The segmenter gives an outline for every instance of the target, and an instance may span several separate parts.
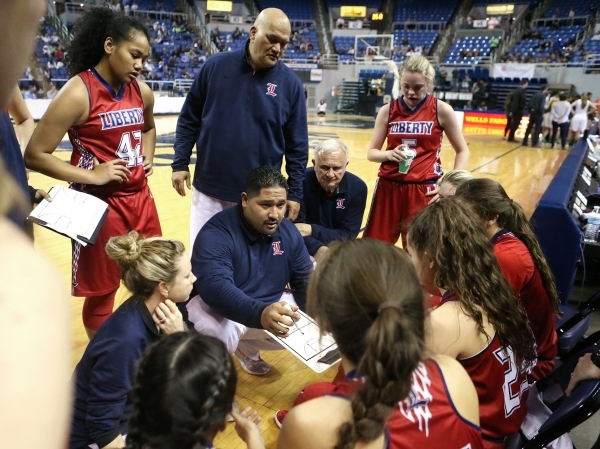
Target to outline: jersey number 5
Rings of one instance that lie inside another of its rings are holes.
[[[134,167],[143,163],[143,157],[140,153],[141,140],[142,136],[141,131],[123,132],[116,154],[118,158],[127,161],[127,167]],[[136,141],[135,146],[131,143]]]

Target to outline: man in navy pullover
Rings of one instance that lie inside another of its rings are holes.
[[[249,172],[245,190],[241,195],[241,204],[217,213],[207,222],[198,235],[192,251],[192,270],[197,279],[195,286],[198,295],[192,298],[187,306],[189,319],[197,331],[221,339],[240,360],[243,369],[251,374],[261,375],[268,373],[269,365],[260,358],[259,349],[282,349],[281,345],[273,341],[262,329],[267,330],[276,335],[285,336],[293,323],[292,319],[299,319],[298,306],[304,308],[308,280],[313,266],[300,234],[292,222],[284,219],[287,199],[287,183],[279,171],[264,165]],[[285,293],[288,286],[294,294]]]
[[[287,173],[289,177],[288,218],[293,220],[297,217],[302,197],[302,183],[308,158],[308,137],[306,107],[302,82],[289,68],[279,61],[290,39],[291,29],[288,17],[280,9],[268,8],[260,13],[250,31],[250,38],[244,49],[237,51],[220,53],[209,58],[198,74],[187,96],[177,123],[172,180],[173,186],[181,196],[185,196],[185,187],[190,188],[189,164],[194,144],[197,150],[197,158],[193,181],[192,202],[190,220],[190,248],[199,230],[214,213],[238,203],[247,174],[251,169],[266,165],[280,169],[285,155]]]
[[[366,204],[367,188],[366,183],[356,176],[346,171],[346,167],[348,163],[348,151],[346,145],[338,139],[330,139],[322,142],[315,148],[313,161],[314,168],[307,168],[304,183],[304,195],[300,213],[297,221],[296,226],[304,237],[304,241],[310,255],[318,261],[325,253],[330,242],[337,240],[356,238],[360,229]]]

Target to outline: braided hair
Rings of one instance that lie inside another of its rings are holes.
[[[105,7],[88,8],[83,15],[78,19],[73,28],[74,36],[69,46],[67,54],[67,63],[69,70],[69,78],[74,76],[97,65],[105,54],[104,44],[108,36],[117,44],[125,40],[131,40],[133,35],[138,32],[143,33],[149,41],[148,29],[138,20],[121,12],[117,12]]]
[[[231,357],[228,353],[224,344],[218,339],[193,332],[182,332],[166,336],[147,349],[141,361],[132,393],[133,410],[129,425],[126,449],[141,449],[146,446],[156,449],[199,449],[205,447],[231,410],[237,382],[237,375]]]
[[[352,400],[353,420],[344,424],[339,428],[339,440],[334,449],[352,449],[358,441],[369,442],[381,436],[395,405],[407,397],[410,391],[413,372],[422,359],[425,344],[424,339],[425,301],[415,268],[405,252],[389,244],[370,239],[357,239],[332,244],[325,259],[318,264],[310,283],[307,299],[308,313],[315,318],[322,328],[332,333],[342,354],[357,367],[357,372],[364,377],[364,383]]]

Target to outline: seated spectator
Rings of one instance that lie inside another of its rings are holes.
[[[336,26],[339,30],[340,29],[344,28],[345,24],[345,22],[344,18],[340,17],[336,20]]]
[[[442,355],[429,356],[425,351],[427,313],[423,299],[423,292],[409,258],[403,250],[374,239],[358,239],[335,245],[326,259],[317,266],[309,288],[308,305],[310,313],[321,327],[331,332],[341,353],[341,363],[347,378],[336,383],[322,382],[310,385],[303,390],[290,412],[278,411],[275,419],[278,426],[283,420],[278,447],[287,449],[366,448],[408,449],[413,448],[479,449],[483,447],[475,389],[467,374],[457,361]],[[448,429],[452,429],[452,437],[448,439]]]
[[[100,327],[88,345],[73,375],[75,390],[74,412],[69,445],[70,449],[78,449],[90,446],[124,448],[124,436],[128,433],[127,424],[131,415],[132,403],[130,396],[137,364],[147,346],[158,339],[161,334],[169,334],[185,330],[183,320],[175,303],[187,300],[195,280],[187,252],[181,242],[158,237],[145,239],[133,231],[126,235],[111,238],[106,247],[107,254],[121,267],[123,283],[132,294]]]
[[[228,414],[234,419],[236,431],[246,444],[248,449],[264,449],[259,427],[261,418],[249,408],[240,413],[234,402],[237,379],[235,366],[223,343],[217,339],[199,334],[178,332],[162,339],[150,348],[141,360],[132,395],[133,409],[127,439],[127,448],[159,448],[196,449],[212,447],[211,441],[224,427]]]
[[[49,90],[46,93],[46,98],[52,100],[58,93],[58,91],[56,85],[52,83],[50,86]]]
[[[260,349],[283,349],[279,344],[273,341],[263,329],[279,336],[286,336],[294,318],[299,320],[298,305],[304,308],[307,282],[313,266],[300,234],[294,225],[285,218],[288,185],[280,171],[264,166],[250,171],[239,204],[216,214],[203,226],[194,243],[192,255],[193,270],[198,279],[195,285],[198,294],[187,303],[189,318],[198,332],[218,338],[225,342],[230,353],[235,353],[245,371],[254,375],[264,375],[270,370],[269,364],[260,358]],[[293,295],[287,292],[288,285],[293,290]]]
[[[241,32],[239,28],[240,27],[236,27],[235,31],[234,31],[232,36],[235,41],[241,37]]]
[[[37,99],[36,88],[34,85],[30,85],[28,91],[26,91],[24,95],[24,99],[30,100]]]
[[[345,171],[348,164],[348,149],[342,141],[335,139],[330,139],[322,142],[314,149],[313,167],[307,168],[304,183],[304,195],[296,225],[302,235],[309,254],[319,261],[327,251],[327,245],[333,241],[356,238],[361,226],[367,198],[367,187],[364,181],[355,175]]]

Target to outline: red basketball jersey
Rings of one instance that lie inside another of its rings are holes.
[[[392,150],[398,146],[404,144],[417,152],[406,174],[399,173],[399,163],[387,161],[381,164],[378,176],[391,181],[415,183],[438,180],[443,174],[440,159],[441,146],[443,130],[439,123],[437,113],[437,98],[427,94],[425,98],[412,112],[401,97],[390,103],[387,138],[387,151]]]
[[[477,354],[471,357],[458,360],[468,373],[475,386],[479,398],[480,424],[483,437],[488,440],[498,441],[516,433],[519,429],[527,412],[526,404],[529,386],[526,371],[522,369],[517,369],[515,358],[512,348],[502,346],[499,336],[495,334],[487,347]],[[456,299],[450,295],[447,295],[442,298],[442,305]]]
[[[555,330],[555,317],[551,307],[550,302],[539,272],[525,244],[510,232],[502,230],[492,239],[494,246],[494,251],[500,267],[507,280],[518,296],[525,310],[536,341],[536,347],[538,358],[537,363],[530,376],[530,380],[535,381],[553,372],[554,358],[557,354],[557,336]]]
[[[73,148],[71,159],[71,165],[92,170],[94,165],[94,157],[101,163],[119,158],[127,161],[127,166],[131,173],[126,181],[121,183],[114,181],[104,185],[90,185],[74,184],[73,188],[98,196],[118,196],[127,195],[141,190],[147,183],[143,166],[142,134],[144,127],[144,106],[141,92],[136,80],[130,84],[123,83],[120,91],[116,94],[93,68],[78,74],[86,86],[90,102],[88,119],[82,124],[73,126],[67,131]]]
[[[387,423],[387,449],[437,448],[442,447],[450,449],[479,449],[483,447],[480,428],[469,422],[459,415],[449,395],[443,375],[437,363],[431,359],[419,364],[412,375],[412,387],[407,398],[397,404]],[[347,376],[345,381],[339,383],[327,394],[350,398],[361,386],[361,380]]]

